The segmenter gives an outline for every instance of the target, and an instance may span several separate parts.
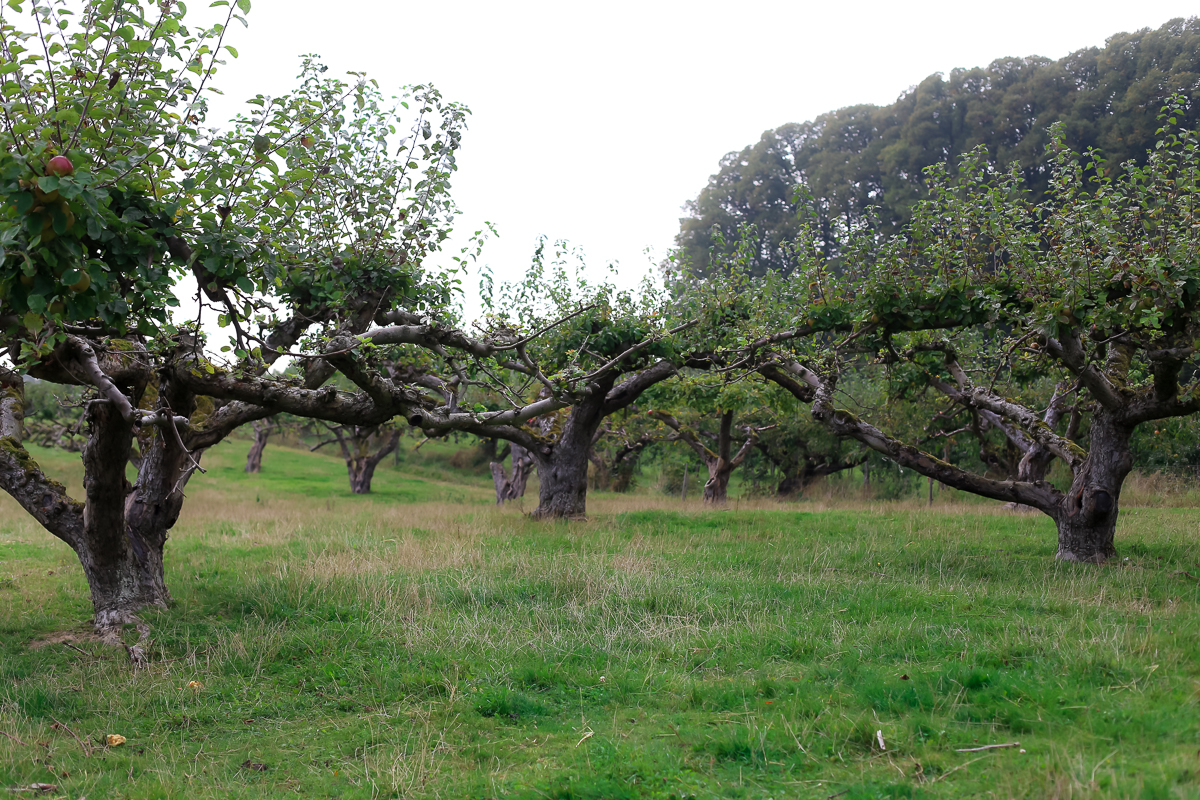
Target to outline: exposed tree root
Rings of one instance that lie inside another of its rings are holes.
[[[151,642],[150,635],[151,629],[149,625],[132,614],[110,614],[96,619],[95,628],[101,642],[107,645],[124,649],[135,668],[144,668],[150,664],[146,649]],[[124,625],[133,624],[139,635],[138,641],[132,645],[125,644],[124,635]]]

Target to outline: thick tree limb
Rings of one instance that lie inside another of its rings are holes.
[[[419,316],[403,310],[393,310],[381,315],[383,319],[400,323],[361,334],[358,338],[379,345],[414,344],[444,354],[444,347],[456,349],[480,358],[486,358],[501,350],[507,342],[499,344],[469,337],[457,329],[423,321]]]
[[[859,419],[849,412],[835,408],[832,402],[832,387],[822,381],[813,404],[813,416],[837,435],[852,438],[899,464],[951,487],[998,500],[1029,505],[1053,516],[1058,512],[1063,495],[1051,486],[1013,481],[996,481],[968,472],[919,449],[888,436],[874,426]]]
[[[1109,410],[1117,411],[1125,404],[1125,400],[1121,395],[1120,390],[1099,370],[1088,362],[1077,332],[1072,331],[1061,339],[1046,338],[1046,349],[1049,354],[1057,359],[1075,375],[1096,401]]]
[[[211,374],[204,369],[179,363],[172,370],[172,378],[199,395],[260,406],[269,413],[286,412],[300,416],[347,424],[380,424],[412,409],[405,406],[378,407],[365,393],[347,393],[338,391],[332,385],[317,390],[290,385],[278,380],[250,375],[238,376],[223,370],[214,370]],[[419,396],[413,396],[413,403],[425,401]]]
[[[815,397],[815,388],[808,380],[808,376],[813,374],[797,363],[783,364],[772,362],[758,367],[759,374],[779,385],[798,399],[807,403],[812,401]]]
[[[77,548],[83,531],[83,505],[69,496],[64,486],[48,478],[22,445],[24,406],[23,382],[21,376],[0,366],[0,486],[46,529],[73,548]]]
[[[1200,412],[1200,382],[1191,385],[1179,393],[1165,400],[1159,399],[1154,389],[1140,391],[1123,411],[1122,420],[1129,426],[1153,420],[1189,415]]]
[[[433,434],[462,430],[484,436],[493,436],[516,442],[532,450],[538,448],[499,431],[506,426],[522,423],[567,407],[569,403],[560,399],[551,397],[539,400],[522,407],[500,411],[471,413],[461,412],[441,414],[422,408],[413,408],[407,417],[410,424],[424,429]]]
[[[602,412],[605,416],[610,415],[630,405],[643,393],[652,386],[675,375],[678,369],[674,364],[664,359],[657,362],[653,365],[631,376],[610,390],[606,395]]]
[[[758,368],[759,373],[770,380],[775,382],[798,399],[806,403],[812,402],[815,398],[820,382],[816,373],[796,361],[792,360],[787,362],[770,362]]]
[[[691,430],[681,424],[676,417],[666,412],[655,410],[650,410],[647,415],[662,422],[674,431],[676,435],[672,437],[688,444],[705,463],[716,460],[718,455],[705,446]]]
[[[134,424],[135,413],[132,403],[104,371],[101,367],[95,351],[87,341],[77,336],[68,336],[67,343],[69,350],[75,358],[79,371],[87,382],[96,388],[104,398],[114,405],[121,417],[129,424]]]
[[[1035,442],[1063,460],[1074,472],[1081,467],[1087,456],[1083,449],[1055,432],[1054,428],[1061,416],[1058,401],[1061,387],[1056,387],[1055,393],[1045,413],[1041,415],[982,386],[974,386],[958,362],[956,350],[947,341],[916,348],[925,351],[934,350],[942,352],[944,365],[956,382],[957,388],[931,375],[931,383],[945,395],[966,408],[979,411],[989,422],[1005,433],[1006,437],[1027,456],[1033,450]],[[1020,427],[1015,428],[1008,422],[1014,423]]]
[[[205,449],[214,446],[240,426],[272,416],[272,411],[259,405],[235,401],[222,406],[203,419],[199,424],[189,429],[184,437],[185,445],[191,450]]]
[[[964,393],[965,403],[972,407],[990,411],[1017,423],[1026,434],[1065,462],[1073,472],[1080,468],[1087,457],[1087,453],[1079,446],[1058,434],[1035,412],[1021,405],[994,394],[983,387],[975,387],[968,393]]]

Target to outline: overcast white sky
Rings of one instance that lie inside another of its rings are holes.
[[[429,81],[473,111],[452,192],[465,213],[459,230],[474,230],[483,219],[497,224],[501,238],[489,242],[484,257],[500,278],[515,278],[525,269],[539,235],[568,239],[585,250],[595,269],[619,260],[623,282],[635,283],[649,266],[644,250],[652,247],[656,261],[671,247],[683,204],[701,189],[723,154],[755,142],[766,129],[859,102],[886,104],[930,73],[986,64],[997,57],[1039,55],[1056,58],[1085,46],[1101,46],[1113,33],[1160,26],[1171,18],[1196,14],[1196,7],[1182,0],[1072,2],[1016,0],[1000,3],[901,2],[512,2],[415,3],[391,0],[254,0],[248,30],[235,23],[230,40],[240,51],[216,81],[227,95],[209,122],[227,117],[235,103],[258,93],[278,94],[290,88],[300,53],[317,52],[335,71],[365,71],[386,89]]]

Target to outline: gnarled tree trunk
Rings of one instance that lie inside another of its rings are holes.
[[[539,503],[532,515],[537,519],[559,518],[580,519],[586,517],[586,499],[588,484],[588,454],[604,415],[605,393],[601,391],[575,404],[567,414],[556,442],[539,449],[530,451],[536,463],[539,477]]]
[[[88,441],[83,450],[85,501],[83,529],[75,547],[89,585],[95,612],[95,626],[102,628],[133,622],[136,611],[147,605],[165,605],[168,598],[154,591],[155,584],[162,585],[162,580],[144,580],[142,565],[126,530],[125,508],[129,485],[124,474],[133,439],[133,428],[112,404],[92,403],[87,410]],[[154,564],[147,563],[147,568],[153,572]]]
[[[366,494],[370,492],[374,474],[378,464],[398,446],[400,430],[393,430],[385,439],[383,444],[375,453],[370,453],[369,446],[373,438],[369,436],[359,443],[352,454],[344,445],[351,492],[357,494]]]
[[[1058,531],[1058,545],[1057,558],[1064,561],[1098,563],[1116,555],[1114,539],[1119,510],[1120,487],[1134,465],[1129,444],[1132,427],[1123,424],[1103,409],[1098,409],[1092,417],[1089,454],[1081,469],[1076,472],[1072,484],[1054,516]]]
[[[587,464],[586,451],[578,452],[573,449],[554,446],[552,455],[536,459],[539,477],[539,503],[533,514],[534,519],[549,519],[553,518],[582,519],[586,518]]]
[[[752,444],[749,440],[736,457],[731,458],[731,436],[734,411],[724,411],[721,416],[718,435],[716,457],[705,449],[701,454],[709,473],[709,477],[704,486],[703,499],[704,503],[723,504],[727,501],[727,493],[729,478],[735,468],[740,465]]]
[[[661,360],[614,385],[621,372],[607,368],[593,374],[588,390],[575,401],[564,414],[553,410],[538,417],[539,433],[509,425],[466,427],[472,433],[501,437],[528,447],[539,474],[539,503],[532,516],[537,519],[583,519],[586,514],[589,454],[600,425],[606,417],[628,407],[648,388],[676,374],[676,365],[665,360]]]
[[[254,425],[254,438],[247,456],[245,472],[253,474],[261,472],[263,453],[268,442],[271,430],[271,426],[264,421],[264,423]]]
[[[732,428],[734,411],[722,411],[717,438],[717,450],[711,450],[701,442],[695,433],[685,427],[671,415],[664,412],[652,412],[651,415],[675,431],[674,437],[687,443],[706,465],[709,475],[704,487],[703,502],[714,504],[724,504],[727,500],[728,483],[731,475],[743,462],[756,443],[758,435],[764,429],[745,428],[747,439],[736,454],[732,454]]]
[[[347,468],[350,487],[353,494],[366,494],[370,492],[374,474],[378,464],[399,446],[400,429],[389,429],[385,426],[365,426],[327,425],[333,437],[320,442],[310,448],[311,452],[333,442],[338,442]],[[372,453],[372,447],[382,439],[382,444]]]
[[[497,504],[500,505],[509,500],[514,500],[524,496],[528,477],[534,466],[534,461],[528,450],[518,444],[512,443],[508,449],[511,455],[511,474],[505,474],[503,464],[498,461],[491,461],[490,465],[497,497]]]
[[[161,424],[149,424],[144,411],[138,436],[141,454],[137,484],[131,487],[125,477],[135,433],[131,414],[123,414],[115,403],[98,400],[89,403],[84,417],[88,435],[83,451],[85,502],[80,504],[69,497],[64,487],[46,478],[38,465],[21,446],[23,378],[0,367],[0,484],[50,532],[67,543],[77,554],[89,585],[97,630],[113,635],[120,625],[136,622],[137,611],[148,606],[166,606],[170,599],[164,578],[163,553],[168,531],[178,520],[183,488],[195,465],[169,420],[175,419],[175,412],[191,413],[196,406],[190,394],[162,386],[157,395],[156,406]],[[128,650],[136,661],[143,657],[139,646]]]

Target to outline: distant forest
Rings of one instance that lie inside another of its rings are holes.
[[[1159,127],[1157,116],[1167,97],[1176,93],[1189,99],[1182,126],[1195,127],[1200,121],[1200,18],[1175,19],[1157,29],[1117,34],[1102,48],[1086,48],[1056,60],[1036,56],[997,59],[986,67],[931,74],[888,106],[855,105],[826,113],[809,122],[788,124],[765,132],[757,143],[723,157],[718,171],[687,209],[677,240],[683,262],[698,274],[708,271],[711,247],[729,252],[736,244],[739,224],[755,224],[758,238],[751,268],[756,275],[771,269],[787,271],[786,244],[797,232],[796,185],[807,185],[826,255],[835,255],[841,231],[873,212],[885,234],[898,230],[909,218],[911,206],[923,196],[922,170],[936,163],[955,163],[962,154],[982,144],[998,166],[1018,164],[1029,186],[1040,194],[1049,175],[1045,153],[1050,125],[1062,121],[1069,145],[1080,152],[1097,147],[1113,168],[1128,160],[1143,162]]]

